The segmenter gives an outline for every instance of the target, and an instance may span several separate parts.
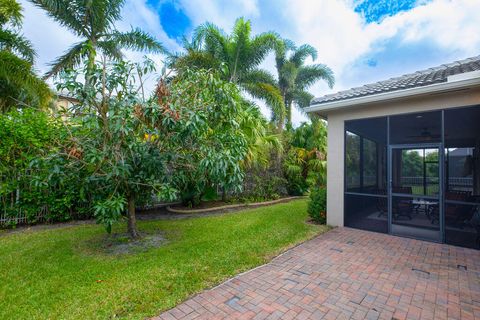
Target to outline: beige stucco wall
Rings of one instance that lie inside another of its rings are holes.
[[[327,223],[334,226],[344,226],[344,121],[349,120],[406,113],[443,109],[480,104],[480,88],[477,88],[449,93],[444,93],[395,101],[353,107],[328,113],[328,144],[327,167]]]

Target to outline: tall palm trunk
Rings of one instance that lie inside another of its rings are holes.
[[[289,130],[292,128],[292,101],[285,101],[286,113],[286,129]]]
[[[284,128],[285,116],[281,115],[282,116],[279,116],[277,127],[277,131],[278,133],[282,133]]]
[[[89,49],[87,68],[85,78],[85,87],[89,86],[91,84],[92,80],[93,72],[95,67],[96,49],[96,41],[94,38],[93,40],[89,40],[88,45],[88,51]]]

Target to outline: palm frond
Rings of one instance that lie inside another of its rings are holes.
[[[106,41],[112,41],[116,43],[119,48],[124,48],[150,52],[157,53],[161,53],[168,54],[167,49],[157,40],[153,37],[147,33],[138,28],[135,28],[128,32],[121,32],[115,31],[110,34],[105,36]]]
[[[235,83],[238,78],[238,74],[246,70],[245,67],[249,65],[250,61],[248,61],[248,51],[250,39],[251,29],[251,24],[249,20],[246,21],[242,18],[238,18],[235,23],[233,29],[232,33],[228,39],[228,43],[226,47],[228,54],[228,65],[230,66],[231,74],[231,78]]]
[[[306,91],[302,90],[297,90],[292,93],[292,97],[296,105],[302,109],[305,108],[309,106],[311,101],[314,97],[313,95]]]
[[[198,39],[193,39],[190,41],[184,36],[183,35],[181,40],[183,48],[188,51],[199,51],[201,48],[201,44]]]
[[[251,67],[256,67],[261,64],[267,55],[272,51],[283,46],[283,42],[278,34],[274,32],[266,32],[258,35],[253,38],[249,47],[248,57],[249,63]]]
[[[179,53],[171,55],[167,58],[167,62],[169,66],[179,71],[183,70],[187,70],[192,67],[202,69],[217,69],[221,66],[219,60],[212,56],[210,53],[201,51],[190,51],[185,54]]]
[[[88,45],[87,41],[83,41],[85,42],[80,42],[75,44],[66,51],[62,56],[58,57],[55,61],[50,64],[51,68],[44,76],[44,78],[49,78],[58,75],[61,71],[78,66],[83,61],[87,58],[89,53],[87,49]]]
[[[316,64],[314,65],[304,66],[299,69],[296,81],[296,84],[298,88],[303,90],[306,89],[316,82],[320,80],[325,80],[331,89],[335,83],[333,71],[330,68],[323,64]]]
[[[4,50],[11,51],[17,54],[22,58],[32,63],[33,63],[36,54],[30,41],[21,35],[15,32],[8,30],[0,30],[0,49]]]
[[[269,73],[270,72],[260,69],[254,69],[244,74],[240,80],[241,82],[252,83],[266,83],[272,85],[276,85],[276,81],[273,75]]]
[[[85,11],[85,5],[78,0],[74,1],[52,0],[30,0],[34,5],[46,11],[47,15],[59,23],[59,24],[68,28],[77,35],[87,37],[89,35],[87,22],[84,17]]]
[[[123,55],[116,42],[112,40],[108,40],[110,41],[99,41],[97,44],[98,48],[108,57],[114,60],[120,61],[123,57]]]
[[[104,2],[106,3],[105,8],[106,8],[105,12],[104,21],[109,24],[107,25],[113,26],[116,21],[121,19],[121,10],[125,3],[125,0],[108,0]]]
[[[279,77],[279,84],[281,88],[291,88],[295,87],[298,70],[294,63],[293,63],[289,61],[285,63],[284,64],[280,70],[278,77]]]
[[[227,62],[228,58],[227,46],[228,40],[228,35],[221,29],[215,25],[208,22],[201,25],[196,28],[193,33],[192,42],[197,44],[196,45],[200,48],[223,62]]]
[[[317,56],[317,51],[313,46],[306,44],[305,44],[295,49],[289,60],[290,61],[294,63],[298,67],[302,66],[304,63],[306,58],[309,56],[313,59],[311,60],[316,60]]]
[[[32,69],[32,65],[28,62],[19,58],[10,52],[0,51],[0,111],[4,112],[14,107],[19,107],[27,105],[38,108],[46,107],[51,99],[51,92],[48,86],[45,82],[38,78]]]
[[[9,24],[14,27],[20,26],[23,18],[21,5],[17,1],[7,0],[0,0],[0,26],[5,26],[3,25]]]
[[[255,98],[265,101],[267,105],[271,110],[273,114],[275,119],[277,119],[279,126],[283,124],[283,120],[285,117],[285,107],[282,95],[277,87],[273,85],[268,83],[259,82],[253,82],[251,83],[242,83],[241,86],[242,88]]]
[[[231,36],[230,37],[233,42],[241,43],[245,43],[250,38],[251,32],[251,24],[250,20],[245,20],[242,16],[235,21]]]
[[[288,39],[282,39],[284,40],[280,40],[280,45],[277,45],[275,49],[275,58],[277,70],[281,69],[285,63],[287,59],[286,55],[288,50],[294,50],[295,46],[294,42]]]

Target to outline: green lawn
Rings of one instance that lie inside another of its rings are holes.
[[[325,231],[326,227],[306,224],[307,215],[306,211],[307,201],[303,199],[283,204],[248,210],[235,214],[181,220],[140,222],[139,227],[143,232],[154,232],[160,229],[168,240],[164,246],[133,254],[113,255],[105,252],[100,245],[105,236],[103,227],[95,225],[85,225],[45,230],[19,232],[0,236],[0,319],[98,319],[115,318],[142,319],[148,316],[154,316],[186,299],[190,295],[212,286],[238,273],[264,263],[287,248]],[[123,224],[113,230],[123,233]]]

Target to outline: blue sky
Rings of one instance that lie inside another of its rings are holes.
[[[177,1],[164,1],[148,0],[147,3],[148,5],[158,12],[161,24],[169,38],[181,40],[183,36],[188,34],[192,29],[192,22]]]
[[[428,1],[424,1],[420,2],[417,0],[362,0],[354,2],[354,11],[362,15],[367,23],[374,23],[372,22],[380,23],[384,18],[388,17],[393,16],[401,12],[408,11],[416,7],[416,6],[428,3]]]
[[[326,64],[332,68],[336,77],[336,86],[330,90],[323,82],[313,86],[310,91],[317,96],[380,80],[480,54],[480,0],[263,0],[126,0],[122,20],[116,27],[121,30],[128,30],[132,26],[139,27],[157,37],[171,51],[181,51],[181,40],[183,36],[189,37],[196,26],[207,21],[212,22],[229,32],[236,18],[242,16],[252,21],[253,32],[258,33],[272,30],[298,44],[309,43],[319,51],[317,62]],[[25,0],[20,0],[25,9],[24,33],[33,43],[39,55],[36,68],[43,73],[52,61],[76,41],[75,37]],[[263,64],[263,68],[275,72],[272,55]],[[134,60],[141,59],[142,53],[127,52],[127,58]],[[294,120],[297,124],[306,119],[298,110],[294,115]],[[158,64],[162,64],[163,56],[151,56]],[[267,109],[261,105],[263,111],[268,115]]]

